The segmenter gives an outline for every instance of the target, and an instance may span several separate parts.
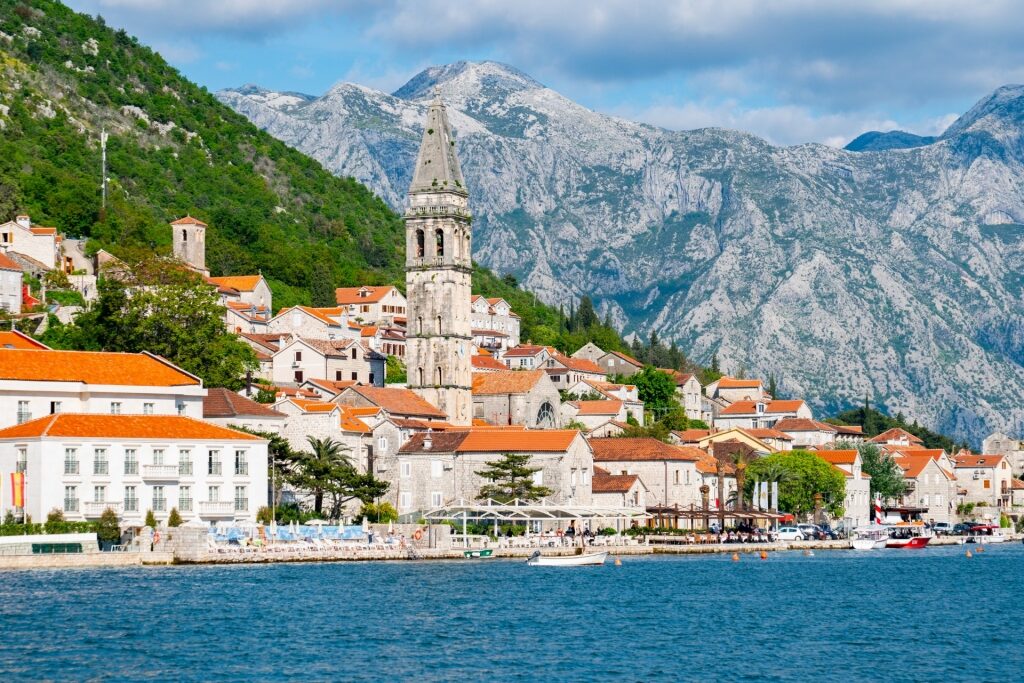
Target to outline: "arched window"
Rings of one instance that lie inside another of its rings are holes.
[[[467,260],[471,258],[471,235],[467,232],[464,239],[464,256]]]
[[[544,428],[550,428],[554,427],[554,410],[549,402],[543,403],[538,412],[537,421],[537,427]]]
[[[182,240],[183,242],[187,242],[187,231],[186,229],[182,229]]]
[[[424,375],[423,368],[418,368],[417,371],[418,382],[417,383],[418,386],[424,386]]]
[[[435,233],[436,247],[436,256],[440,258],[444,256],[444,235],[443,230],[437,229]]]
[[[440,386],[443,384],[442,379],[442,370],[439,365],[436,369],[435,385]]]
[[[421,228],[416,231],[416,254],[417,258],[423,258],[425,250],[425,237],[424,232]]]

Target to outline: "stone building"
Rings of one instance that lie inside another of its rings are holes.
[[[862,459],[858,450],[823,450],[816,451],[815,455],[829,463],[842,472],[846,480],[846,484],[844,504],[844,519],[848,521],[849,528],[854,528],[871,523],[872,517],[870,491],[870,477],[862,472]]]
[[[272,356],[272,381],[276,384],[302,384],[308,379],[325,379],[335,381],[353,381],[368,385],[383,386],[386,358],[370,349],[359,341],[350,339],[329,340],[294,337]]]
[[[57,268],[60,262],[61,238],[55,227],[46,227],[33,224],[28,215],[18,215],[14,221],[9,221],[0,225],[0,251],[24,257],[36,267],[29,270],[47,271]]]
[[[577,430],[529,430],[473,428],[469,430],[435,433],[416,433],[398,450],[396,468],[387,470],[387,480],[391,483],[386,497],[404,515],[421,513],[461,499],[474,502],[487,481],[476,473],[486,467],[486,463],[500,460],[505,453],[527,454],[531,456],[528,466],[540,469],[533,476],[534,484],[552,489],[549,502],[576,505],[591,505],[591,481],[594,464],[590,446]]]
[[[265,433],[281,433],[286,416],[274,410],[269,406],[249,399],[225,388],[209,388],[203,403],[203,420],[226,427],[243,427]]]
[[[205,232],[208,226],[204,222],[189,216],[171,222],[173,253],[174,257],[188,265],[195,270],[206,275],[210,274],[205,263]]]
[[[697,469],[697,463],[708,454],[693,447],[667,444],[652,438],[595,438],[590,440],[595,464],[614,475],[638,475],[648,492],[646,501],[649,506],[689,508],[691,504],[697,507],[701,505],[700,486],[704,482]]]
[[[1015,475],[1019,475],[1024,472],[1024,441],[1010,437],[1002,433],[995,433],[988,436],[982,443],[982,452],[1006,457],[1010,464]]]
[[[473,418],[483,420],[493,425],[521,425],[533,429],[550,429],[559,426],[560,420],[559,410],[560,398],[558,390],[543,370],[525,370],[521,371],[499,371],[487,373],[474,373],[472,381]]]
[[[472,267],[471,232],[468,194],[455,151],[455,144],[444,105],[437,93],[428,110],[426,125],[409,192],[409,203],[404,216],[406,228],[406,284],[408,314],[406,346],[406,361],[409,387],[445,413],[452,424],[469,425],[471,421],[471,369],[472,341],[470,304]]]
[[[921,508],[926,509],[922,515],[923,519],[939,522],[953,522],[956,501],[957,479],[952,473],[941,467],[938,460],[928,454],[920,454],[914,451],[904,451],[893,456],[894,461],[902,468],[906,487],[903,496],[896,502],[902,506]]]
[[[987,454],[977,455],[962,453],[954,457],[955,474],[958,486],[966,492],[963,496],[964,502],[994,507],[1010,506],[1011,496],[1011,484],[1014,477],[1009,462],[1004,456]]]
[[[395,286],[361,286],[340,288],[335,289],[335,296],[338,306],[344,308],[351,319],[365,325],[393,325],[396,318],[405,319],[407,311],[407,299]]]

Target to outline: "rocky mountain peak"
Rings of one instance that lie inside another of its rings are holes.
[[[392,94],[396,97],[413,101],[432,99],[434,86],[440,87],[443,94],[453,91],[464,92],[468,90],[480,95],[494,96],[544,87],[525,73],[509,65],[494,61],[473,62],[469,61],[460,61],[450,64],[430,67],[420,72]]]
[[[968,131],[987,131],[998,135],[1012,129],[1019,135],[1024,125],[1024,85],[1003,85],[984,98],[947,128],[942,137],[947,139]]]

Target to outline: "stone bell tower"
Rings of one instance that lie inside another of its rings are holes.
[[[187,264],[195,270],[205,275],[210,275],[205,266],[205,233],[207,225],[201,221],[189,216],[171,222],[173,251],[174,257]]]
[[[406,228],[407,341],[406,358],[409,388],[446,413],[448,421],[457,425],[469,425],[471,421],[471,272],[471,221],[468,209],[468,195],[455,151],[455,144],[444,105],[437,89],[430,107],[409,193],[409,201],[404,216]]]

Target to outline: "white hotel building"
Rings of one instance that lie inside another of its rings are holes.
[[[159,521],[166,520],[171,509],[176,507],[185,521],[197,519],[207,523],[236,520],[254,521],[258,508],[267,505],[268,479],[267,440],[192,418],[163,415],[61,414],[50,415],[0,430],[0,475],[4,490],[0,503],[0,515],[13,510],[10,492],[11,472],[25,472],[25,513],[42,522],[50,510],[61,509],[68,520],[97,519],[107,507],[114,508],[125,525],[142,524],[148,510],[152,510]]]

